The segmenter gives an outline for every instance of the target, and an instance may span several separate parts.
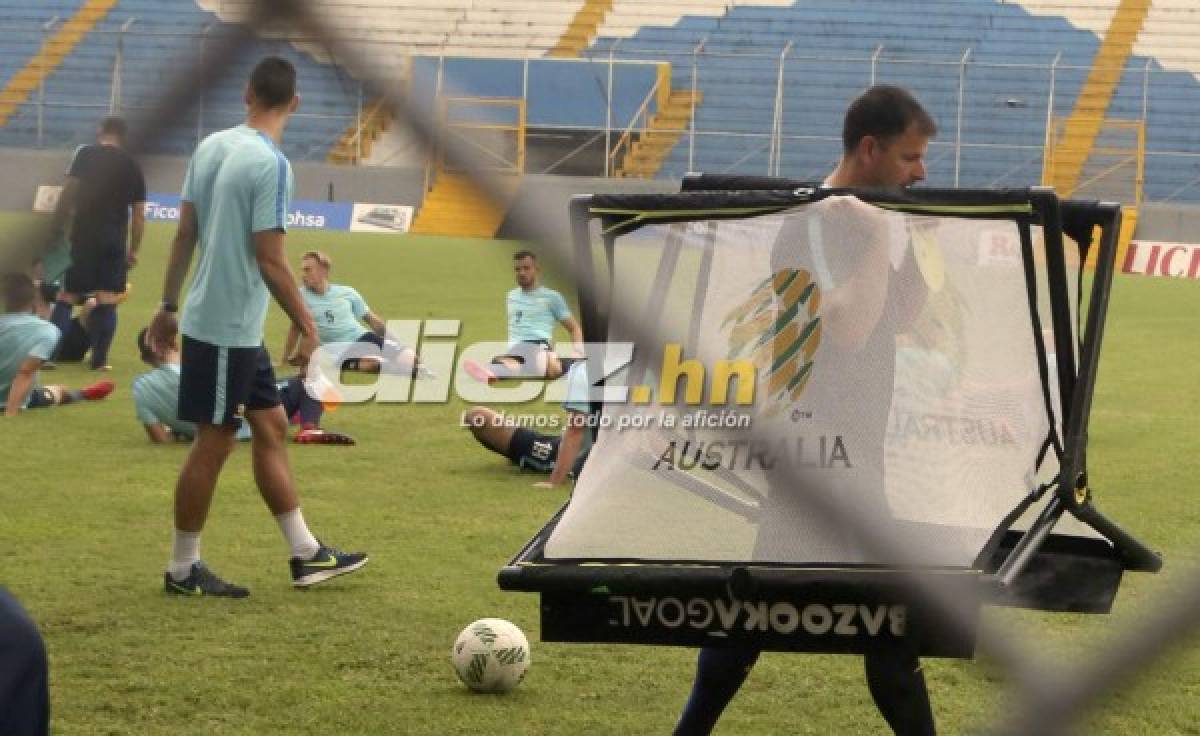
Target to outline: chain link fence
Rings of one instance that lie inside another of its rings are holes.
[[[433,113],[423,106],[411,104],[387,64],[381,64],[366,45],[327,33],[302,0],[259,0],[245,25],[221,25],[203,38],[203,49],[195,37],[180,37],[178,59],[189,59],[188,65],[164,64],[141,73],[153,75],[158,96],[137,107],[120,107],[131,119],[130,149],[138,155],[157,150],[181,130],[196,130],[196,136],[240,118],[240,108],[215,94],[218,83],[242,72],[247,61],[280,48],[277,41],[262,41],[255,32],[267,27],[317,42],[348,71],[348,94],[382,101],[394,116],[429,151],[440,136]],[[983,731],[1023,736],[1072,733],[1092,709],[1105,705],[1109,696],[1161,664],[1165,656],[1184,644],[1200,625],[1200,571],[1174,574],[1170,593],[1161,593],[1152,606],[1143,600],[1137,616],[1127,619],[1122,630],[1086,659],[1056,663],[1039,647],[1037,635],[986,617],[979,629],[978,652],[1011,689],[1004,716],[990,719]],[[547,271],[574,274],[569,245],[571,238],[558,219],[545,217],[541,203],[518,197],[509,213],[515,235],[539,248]],[[697,147],[715,135],[753,138],[765,154],[756,160],[762,173],[788,173],[789,151],[807,139],[794,135],[777,107],[768,117],[776,124],[744,131],[690,131]],[[497,202],[508,201],[506,186],[480,151],[446,137],[442,147],[448,168],[471,173],[480,192]],[[121,81],[106,88],[96,79],[86,101],[38,92],[43,126],[50,111],[63,111],[91,104],[90,113],[124,99],[130,75],[115,66]],[[967,626],[966,613],[956,590],[930,587],[915,576],[905,579],[917,597],[928,602],[947,627]],[[971,134],[973,119],[965,118],[954,126],[954,142],[937,149],[938,158],[956,158],[961,169],[972,144],[985,145]],[[11,258],[19,245],[46,241],[49,223],[42,222],[5,233],[0,252]],[[1050,68],[1033,75],[1047,81],[1040,98],[1027,93],[1028,108],[1016,106],[1033,123],[1054,110]],[[966,94],[961,74],[967,60],[937,73],[939,91],[960,103]],[[894,78],[894,69],[879,57],[853,62],[864,84]],[[836,508],[817,509],[834,523],[866,532],[871,523]],[[887,538],[871,542],[900,560],[920,557]],[[613,318],[642,325],[639,315],[621,314],[623,305],[615,304]],[[1015,151],[1040,165],[1040,152],[1013,144]],[[638,342],[653,343],[653,324],[638,330]],[[118,57],[120,35],[112,37],[106,52]],[[780,64],[782,70],[810,62],[795,57]],[[781,73],[781,89],[793,84]],[[807,73],[809,80],[820,79],[815,71]],[[918,94],[929,95],[930,89],[918,89]],[[1194,683],[1176,683],[1181,687],[1194,687]]]

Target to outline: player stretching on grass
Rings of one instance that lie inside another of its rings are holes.
[[[549,474],[549,480],[536,482],[534,487],[557,487],[577,476],[591,449],[591,434],[586,421],[592,410],[588,397],[589,384],[587,380],[586,361],[575,362],[568,372],[567,394],[563,407],[567,414],[564,430],[560,435],[546,435],[524,427],[516,426],[516,422],[487,407],[475,406],[465,411],[462,421],[481,445],[507,458],[520,469]]]
[[[826,392],[842,404],[828,407],[828,414],[857,410],[863,447],[879,452],[878,463],[858,458],[854,487],[879,494],[868,502],[887,506],[883,496],[882,453],[894,376],[895,336],[915,314],[925,297],[915,285],[921,279],[909,253],[899,267],[889,262],[888,241],[878,238],[827,255],[830,286],[828,299],[854,315],[827,322],[841,325],[836,335],[826,328],[831,348],[825,355],[839,369],[826,371],[824,380],[842,389]],[[836,170],[823,182],[826,187],[903,188],[925,179],[924,155],[937,126],[907,90],[883,85],[873,87],[853,102],[846,113],[843,130],[844,153]],[[864,656],[868,688],[880,712],[897,735],[904,736],[932,736],[935,727],[921,664],[914,653],[902,645],[874,650]],[[709,734],[759,658],[758,649],[708,647],[701,650],[692,691],[674,733],[678,736]],[[755,555],[773,559],[800,559],[786,545],[805,536],[806,509],[791,493],[772,490],[756,540]],[[776,241],[771,264],[801,258],[803,233],[784,227]],[[877,214],[863,204],[846,222],[852,229]],[[839,530],[811,529],[811,535],[827,535],[853,539]],[[886,395],[888,402],[855,401],[855,397]]]
[[[329,282],[331,259],[321,251],[309,251],[303,254],[301,261],[302,296],[306,307],[315,322],[320,343],[324,345],[361,342],[374,345],[382,351],[382,361],[372,357],[351,358],[343,362],[345,369],[376,373],[383,368],[390,372],[431,378],[435,375],[424,367],[413,350],[387,337],[385,322],[372,312],[359,292],[352,287]],[[289,331],[284,353],[290,364],[299,362],[292,357],[300,338],[294,325]],[[368,326],[370,330],[363,330],[363,322]]]
[[[132,387],[136,414],[151,442],[163,444],[179,441],[192,441],[197,433],[194,423],[181,420],[177,417],[180,368],[180,354],[173,339],[162,352],[156,352],[146,339],[148,329],[144,328],[136,338],[141,360],[153,369],[134,378]],[[321,402],[308,395],[301,377],[295,376],[276,383],[286,416],[301,427],[292,440],[299,444],[319,444],[354,445],[354,439],[342,433],[323,430],[318,427],[324,408]],[[239,441],[251,440],[250,425],[243,424],[238,428],[237,437]]]
[[[308,357],[315,346],[315,329],[284,256],[286,218],[293,181],[290,164],[277,147],[290,115],[298,107],[295,68],[283,58],[267,57],[254,68],[244,97],[248,108],[246,124],[209,135],[196,149],[185,176],[179,223],[166,270],[162,304],[150,324],[149,338],[156,351],[163,351],[176,331],[176,304],[197,243],[201,252],[183,316],[178,418],[196,423],[196,436],[176,482],[173,552],[164,577],[165,590],[172,595],[246,597],[249,590],[222,580],[199,560],[199,541],[220,472],[235,444],[237,427],[245,420],[250,423],[252,460],[256,484],[290,548],[293,585],[305,587],[360,568],[368,562],[365,553],[343,553],[316,540],[303,518],[286,450],[287,424],[268,353],[261,342],[269,295],[273,295],[302,336],[301,354]]]
[[[72,390],[60,385],[37,386],[38,372],[54,350],[60,339],[59,330],[52,324],[34,315],[35,289],[33,281],[26,273],[5,274],[0,281],[0,289],[3,293],[4,313],[0,315],[0,399],[5,417],[18,416],[23,409],[47,407],[84,400],[97,400],[106,397],[113,389],[112,381],[101,381],[81,390]]]
[[[490,383],[500,378],[531,377],[557,378],[570,368],[572,362],[583,357],[583,337],[581,328],[571,313],[560,293],[539,284],[539,269],[535,253],[523,249],[514,255],[514,271],[518,287],[509,291],[506,297],[509,345],[505,354],[494,357],[487,368],[473,361],[464,361],[463,367],[474,379]],[[572,358],[559,358],[550,347],[555,321],[559,323],[570,333],[576,356]]]

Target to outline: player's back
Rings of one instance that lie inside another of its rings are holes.
[[[146,198],[145,183],[140,167],[130,154],[118,146],[102,144],[88,144],[77,149],[68,170],[68,175],[76,177],[79,182],[72,231],[77,237],[123,240],[129,217],[129,206]]]
[[[286,231],[286,216],[292,185],[291,165],[270,139],[260,131],[243,125],[212,134],[200,143],[190,162],[182,198],[195,206],[201,254],[180,330],[187,336],[216,345],[253,347],[260,344],[269,295],[256,262],[254,233],[276,229]]]
[[[6,401],[13,380],[22,363],[31,355],[47,360],[58,343],[60,332],[54,325],[31,314],[17,313],[0,314],[0,402]]]

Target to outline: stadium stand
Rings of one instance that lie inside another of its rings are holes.
[[[96,121],[110,110],[114,62],[119,45],[123,57],[119,109],[128,114],[142,109],[160,96],[173,58],[181,69],[203,53],[203,34],[221,22],[191,2],[160,3],[155,0],[117,0],[104,17],[104,24],[81,38],[44,79],[45,108],[40,118],[36,95],[28,97],[0,130],[0,144],[30,147],[67,147],[91,141]],[[257,49],[247,49],[231,67],[225,82],[197,101],[196,110],[151,152],[178,155],[189,153],[199,136],[242,120],[242,82],[257,57],[267,51],[283,55],[296,64],[304,81],[302,114],[295,119],[284,144],[285,153],[296,159],[325,158],[331,145],[355,117],[359,85],[334,65],[321,63],[283,41],[266,41]],[[82,5],[55,0],[53,11],[39,6],[36,12],[23,11],[19,3],[6,0],[0,8],[0,38],[8,55],[18,18],[30,29],[37,29],[53,15],[67,22]],[[33,41],[33,53],[41,45]],[[36,39],[38,33],[25,31]]]
[[[1058,128],[1074,148],[1091,151],[1128,145],[1128,132],[1082,124],[1085,118],[1145,119],[1146,199],[1200,200],[1200,134],[1190,120],[1200,101],[1200,10],[1188,0],[850,0],[834,3],[786,0],[679,0],[337,0],[315,4],[326,26],[357,40],[401,84],[412,84],[423,59],[475,59],[481,63],[452,81],[473,95],[491,78],[507,78],[512,61],[578,56],[594,65],[617,61],[665,62],[671,71],[648,102],[615,84],[612,126],[622,147],[610,170],[621,176],[678,176],[690,169],[813,178],[827,171],[836,157],[836,127],[847,100],[873,80],[912,87],[940,121],[942,132],[930,156],[930,183],[969,186],[1011,186],[1041,179],[1048,118],[1074,119]],[[165,58],[191,59],[202,53],[204,31],[244,17],[249,0],[48,0],[36,5],[0,0],[0,79],[6,83],[0,105],[0,145],[62,147],[89,140],[93,121],[116,101],[123,111],[138,110],[159,93]],[[289,133],[285,150],[297,160],[371,161],[371,141],[389,126],[387,117],[323,48],[273,33],[256,52],[275,51],[297,62],[304,82],[303,109]],[[538,69],[527,86],[529,122],[597,130],[596,96],[561,94],[582,83],[576,74]],[[200,134],[229,124],[240,116],[240,84],[230,82],[199,101],[194,115],[155,152],[179,154],[188,151]],[[1055,163],[1060,189],[1097,179],[1106,163]],[[111,89],[118,47],[122,58],[121,89]],[[583,82],[600,91],[602,73],[592,70]],[[239,79],[250,59],[239,59],[229,78]],[[72,18],[82,25],[55,40]],[[634,117],[637,135],[620,135]],[[41,26],[54,15],[60,20],[46,32]]]

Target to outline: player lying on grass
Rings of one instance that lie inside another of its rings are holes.
[[[60,332],[53,324],[34,315],[35,287],[32,279],[24,273],[13,273],[2,276],[4,313],[0,315],[0,402],[3,402],[5,416],[18,416],[22,409],[47,407],[85,400],[99,400],[109,395],[113,389],[112,381],[100,381],[80,390],[69,389],[60,385],[38,386],[38,371],[53,353],[59,341]]]
[[[567,414],[565,428],[561,435],[545,435],[517,425],[516,421],[487,407],[475,406],[464,412],[463,422],[480,444],[509,459],[512,464],[524,469],[551,474],[548,480],[535,483],[535,487],[552,487],[564,484],[569,479],[576,477],[586,459],[591,446],[591,432],[586,418],[591,414],[585,360],[573,364],[569,372],[567,396],[563,406]]]
[[[369,343],[380,349],[383,358],[367,357],[351,358],[343,362],[343,369],[376,373],[383,369],[390,373],[430,378],[435,375],[421,364],[417,355],[413,350],[387,337],[385,322],[372,312],[361,295],[352,287],[330,282],[331,258],[319,251],[308,251],[301,258],[301,293],[305,306],[315,322],[320,343],[324,345],[355,343]],[[294,353],[300,338],[296,328],[291,326],[283,353],[289,363],[297,364]],[[364,323],[370,328],[364,331]]]
[[[506,307],[508,323],[508,347],[505,354],[494,357],[487,367],[473,361],[464,361],[463,368],[476,380],[491,383],[500,378],[531,377],[557,378],[570,368],[572,362],[583,357],[583,332],[559,292],[540,285],[539,280],[540,271],[535,253],[523,249],[514,255],[514,270],[517,286],[506,295]],[[574,356],[560,357],[550,348],[555,322],[560,323],[570,334],[574,347]]]
[[[180,368],[180,355],[174,337],[157,352],[146,339],[147,329],[143,329],[137,336],[137,346],[142,360],[154,369],[136,377],[133,382],[133,393],[136,413],[150,440],[159,444],[177,441],[192,441],[196,433],[196,425],[192,422],[180,420],[177,415]],[[298,423],[301,428],[293,437],[294,442],[304,444],[325,444],[352,445],[356,442],[347,435],[320,429],[319,425],[323,410],[323,404],[307,394],[301,377],[296,376],[276,383],[285,413],[294,425]],[[243,441],[251,440],[250,426],[243,422],[238,428],[237,439]]]

